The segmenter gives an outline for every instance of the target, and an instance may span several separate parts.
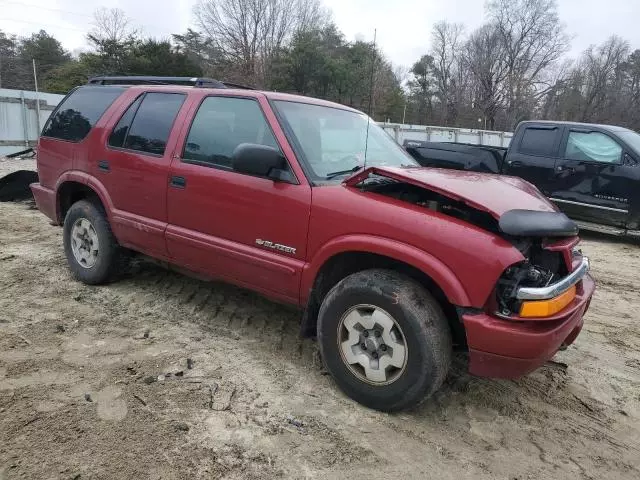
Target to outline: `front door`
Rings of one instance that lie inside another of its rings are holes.
[[[630,169],[638,169],[629,163],[636,163],[616,139],[604,132],[580,128],[568,128],[564,136],[562,154],[556,163],[554,187],[550,195],[551,199],[572,218],[613,226],[624,227],[628,217],[631,190],[630,179]]]
[[[220,96],[208,96],[200,103],[189,130],[183,133],[185,139],[171,166],[171,177],[168,192],[168,226],[166,236],[169,253],[177,262],[195,270],[293,302],[298,302],[300,277],[305,259],[312,190],[303,178],[299,182],[292,173],[290,181],[280,181],[239,173],[231,168],[231,156],[238,144],[249,143],[271,146],[282,150],[265,118],[259,101],[255,98]]]

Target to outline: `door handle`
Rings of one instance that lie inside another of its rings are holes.
[[[185,189],[186,185],[186,180],[184,177],[180,176],[172,176],[170,180],[170,184],[172,187]]]
[[[556,166],[555,170],[558,172],[562,172],[565,171],[572,172],[576,170],[572,167],[559,165],[560,166]]]
[[[106,172],[109,172],[110,170],[110,166],[108,161],[104,160],[100,160],[98,163],[98,166],[99,170]]]
[[[523,165],[521,161],[512,161],[514,160],[506,162],[510,166],[512,166],[519,167]]]

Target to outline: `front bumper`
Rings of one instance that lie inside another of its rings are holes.
[[[527,374],[536,369],[554,356],[559,349],[572,343],[579,334],[583,324],[583,317],[588,308],[596,285],[590,275],[585,274],[577,285],[577,293],[575,299],[564,309],[556,315],[544,320],[509,320],[485,313],[477,314],[463,314],[462,319],[466,332],[470,363],[469,370],[473,375],[501,378],[517,378]]]
[[[56,224],[60,224],[57,214],[56,195],[55,191],[42,186],[40,183],[34,183],[30,185],[36,204],[37,208]]]

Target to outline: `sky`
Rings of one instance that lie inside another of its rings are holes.
[[[376,28],[378,45],[394,64],[409,67],[423,54],[429,51],[432,24],[443,20],[465,24],[468,33],[484,22],[484,0],[323,0],[324,4],[331,10],[334,20],[348,40],[361,39],[371,41]],[[192,25],[194,0],[0,0],[0,30],[25,36],[42,28],[59,39],[67,50],[78,52],[87,49],[85,36],[91,25],[93,11],[101,6],[121,8],[147,36],[169,38],[171,33],[180,33]],[[640,30],[637,26],[637,20],[640,16],[640,0],[558,0],[559,16],[572,40],[569,56],[575,58],[592,44],[598,44],[614,33],[628,40],[632,48],[640,48]]]

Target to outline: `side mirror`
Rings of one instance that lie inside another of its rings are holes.
[[[256,144],[244,143],[237,146],[233,152],[231,157],[233,170],[242,173],[270,178],[276,181],[292,181],[292,177],[287,168],[287,163],[285,158],[280,151],[272,147]]]

